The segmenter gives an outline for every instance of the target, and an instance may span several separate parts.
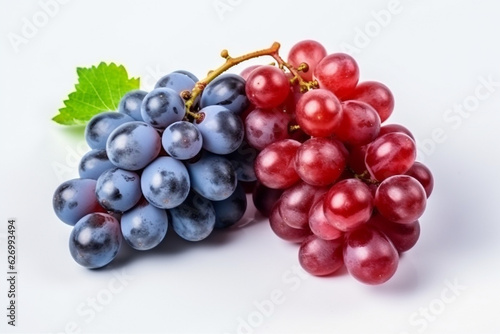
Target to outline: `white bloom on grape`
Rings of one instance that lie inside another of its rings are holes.
[[[115,190],[115,188],[112,181],[108,181],[104,183],[103,182],[102,188],[101,188],[104,193],[108,194],[112,194]]]
[[[128,143],[127,136],[128,138],[127,134],[122,134],[118,136],[114,139],[114,141],[115,149],[120,150],[126,149]]]

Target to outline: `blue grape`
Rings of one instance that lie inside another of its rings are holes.
[[[188,90],[186,91],[191,91],[194,87],[197,80],[195,81],[188,75],[184,73],[178,72],[173,72],[166,75],[159,79],[154,88],[169,88],[173,90],[179,94],[183,91]]]
[[[229,197],[235,190],[237,183],[236,171],[235,171],[231,162],[224,157],[212,154],[208,152],[204,152],[198,161],[192,163],[188,163],[187,166],[191,180],[191,185],[194,190],[206,198],[213,201],[223,200]]]
[[[218,105],[226,107],[230,111],[240,114],[247,109],[250,104],[245,92],[245,81],[240,75],[227,73],[219,76],[208,84],[203,91],[200,102],[202,108],[213,105]]]
[[[79,173],[80,178],[87,178],[96,180],[103,172],[107,170],[115,167],[115,165],[109,160],[105,149],[95,149],[88,152],[82,157],[78,167]]]
[[[90,179],[71,179],[58,186],[53,195],[53,208],[58,218],[65,223],[72,226],[76,224],[81,218],[90,213],[97,211],[103,211],[98,202],[95,191],[96,187],[96,180]]]
[[[92,117],[87,124],[85,128],[84,135],[87,142],[89,146],[93,149],[105,149],[107,140],[112,131],[116,129],[119,126],[126,123],[134,121],[133,118],[125,114],[109,111],[100,113]]]
[[[178,121],[168,126],[162,134],[162,143],[163,147],[168,154],[175,159],[184,160],[190,159],[196,156],[201,151],[203,142],[203,138],[199,130],[194,124],[184,121]]]
[[[195,83],[199,81],[199,79],[192,73],[188,71],[184,70],[177,70],[172,73],[179,73],[183,74],[187,76],[195,82]]]
[[[143,121],[141,113],[141,105],[144,98],[147,94],[147,92],[142,90],[134,90],[125,94],[121,99],[118,106],[118,112],[125,114],[131,117],[135,120],[139,121]]]
[[[96,188],[96,193],[97,199],[101,206],[107,210],[120,213],[128,210],[138,203],[142,195],[140,184],[140,178],[137,173],[115,167],[106,171],[97,179]]]
[[[159,245],[166,235],[168,228],[168,218],[166,210],[160,209],[152,205],[144,199],[130,210],[124,213],[121,217],[121,229],[123,237],[128,244],[135,249],[140,250],[149,250]]]
[[[110,135],[106,145],[106,149],[109,160],[116,166],[123,169],[132,170],[138,170],[143,168],[159,155],[161,147],[161,138],[156,129],[146,123],[138,121],[128,123],[124,124],[115,129]]]
[[[244,136],[244,126],[240,117],[223,106],[209,106],[200,110],[199,114],[202,115],[201,121],[197,120],[194,124],[198,127],[203,137],[203,148],[208,151],[218,154],[228,154],[236,150],[242,143]]]
[[[141,106],[141,115],[144,121],[156,128],[164,129],[169,125],[184,118],[185,114],[185,110],[184,101],[177,92],[169,88],[156,88],[148,93],[144,99]],[[184,77],[187,76],[179,74]]]
[[[79,220],[75,225],[70,235],[69,246],[71,255],[77,263],[87,268],[93,269],[103,267],[110,263],[117,255],[122,243],[122,237],[118,220],[109,214],[103,213],[90,213]]]
[[[238,222],[244,215],[247,208],[247,199],[245,191],[242,185],[238,183],[237,187],[231,196],[224,200],[220,201],[213,201],[212,203],[214,207],[216,216],[215,228],[226,228],[231,226]]]
[[[190,178],[187,170],[183,163],[171,157],[159,157],[144,169],[141,178],[141,186],[142,192],[146,199],[153,205],[159,208],[168,209],[178,206],[186,199],[190,189]]]
[[[172,226],[175,232],[182,238],[189,241],[199,241],[204,239],[210,235],[214,228],[215,224],[215,211],[212,202],[201,196],[195,192],[191,191],[185,201],[180,205],[175,208],[169,210],[172,222]]]
[[[233,165],[236,171],[238,180],[245,182],[252,182],[257,180],[254,167],[254,163],[256,158],[258,154],[257,150],[249,145],[246,141],[243,141],[239,148],[235,151],[225,156]]]

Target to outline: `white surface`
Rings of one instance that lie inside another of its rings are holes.
[[[62,1],[45,23],[42,4],[50,1],[3,1],[0,13],[0,114],[0,190],[0,332],[5,333],[368,333],[499,333],[500,325],[497,314],[500,295],[498,261],[499,247],[498,127],[500,123],[499,4],[493,1],[306,1],[273,2],[260,0],[174,1]],[[390,86],[396,98],[396,109],[389,122],[403,124],[412,130],[422,149],[418,157],[432,169],[437,183],[421,222],[423,231],[418,245],[403,257],[396,275],[384,286],[363,286],[345,273],[328,278],[310,277],[298,268],[297,248],[276,238],[265,220],[253,219],[254,211],[249,210],[245,219],[251,223],[195,245],[179,241],[171,230],[161,249],[139,254],[125,249],[114,263],[104,270],[90,271],[78,266],[70,257],[67,244],[70,228],[56,219],[50,202],[54,190],[61,182],[77,175],[76,161],[87,149],[80,133],[54,124],[51,120],[76,81],[75,68],[109,60],[125,65],[131,75],[142,77],[142,87],[149,90],[157,77],[177,69],[187,69],[201,77],[210,69],[221,64],[220,50],[227,47],[233,56],[270,46],[274,40],[281,42],[283,56],[294,43],[305,38],[317,39],[331,52],[341,51],[347,43],[359,49],[352,52],[360,65],[362,80],[378,80]],[[18,315],[16,328],[7,325],[7,294],[6,223],[11,216],[18,220]],[[22,35],[22,26],[35,17],[42,26],[15,50],[8,38],[14,34]],[[374,19],[381,9],[392,8],[394,13],[381,24]],[[462,115],[452,111],[455,106],[465,104]],[[359,32],[367,29],[372,36],[363,40]],[[485,87],[484,80],[494,83]]]

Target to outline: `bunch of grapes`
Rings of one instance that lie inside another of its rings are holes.
[[[328,54],[322,45],[314,41],[302,41],[293,46],[288,56],[288,64],[308,71],[301,75],[301,80],[313,80],[296,84],[298,77],[290,78],[277,67],[267,66],[258,67],[249,74],[246,84],[247,95],[254,108],[246,117],[246,138],[249,144],[260,150],[255,162],[255,172],[259,183],[253,194],[256,207],[269,218],[272,230],[281,238],[299,244],[299,262],[308,273],[320,276],[332,274],[344,265],[352,276],[365,284],[380,284],[392,277],[398,266],[399,254],[412,248],[418,240],[420,232],[419,218],[423,213],[433,186],[433,178],[430,169],[416,160],[416,145],[411,132],[400,124],[382,125],[394,110],[394,98],[388,87],[377,81],[359,82],[359,67],[351,56],[341,53]]]

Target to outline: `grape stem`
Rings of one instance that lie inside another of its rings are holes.
[[[304,63],[300,64],[298,68],[295,68],[283,60],[279,54],[280,43],[274,42],[271,47],[253,52],[237,57],[231,57],[226,49],[221,51],[221,57],[226,59],[225,63],[216,69],[209,72],[205,78],[197,82],[192,90],[183,92],[182,96],[185,100],[186,114],[198,120],[202,116],[192,109],[195,99],[200,95],[207,85],[221,74],[230,68],[247,60],[263,56],[270,56],[275,59],[280,69],[288,69],[293,76],[290,80],[291,84],[299,84],[301,92],[304,92],[314,88],[318,88],[318,84],[317,81],[306,81],[301,77],[300,72],[304,72],[308,70],[308,65]]]

